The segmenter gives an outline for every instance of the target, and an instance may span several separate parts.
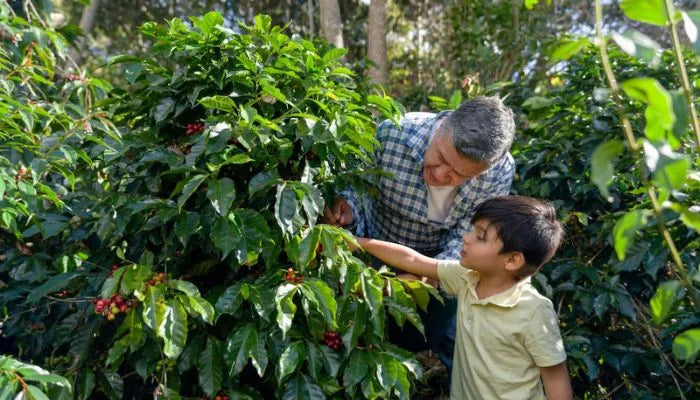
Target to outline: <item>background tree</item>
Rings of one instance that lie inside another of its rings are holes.
[[[367,59],[373,63],[369,68],[368,74],[372,82],[387,87],[388,83],[388,71],[387,48],[386,40],[387,30],[386,0],[371,0],[369,8],[368,25],[368,42]]]
[[[337,0],[319,0],[320,16],[320,26],[321,36],[330,43],[340,48],[344,47],[343,33],[342,26],[342,22],[339,5]]]

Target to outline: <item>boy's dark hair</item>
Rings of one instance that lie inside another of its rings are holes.
[[[536,273],[541,266],[552,258],[564,238],[564,229],[561,223],[557,220],[555,208],[548,202],[526,196],[499,196],[484,201],[477,207],[471,220],[472,224],[480,220],[487,220],[489,224],[487,228],[494,228],[503,245],[500,254],[513,251],[522,253],[525,259],[525,264],[518,272],[518,277],[521,279]]]

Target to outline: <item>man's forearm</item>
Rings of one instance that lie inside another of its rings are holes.
[[[425,256],[412,249],[399,244],[374,239],[358,238],[358,243],[364,250],[391,266],[413,274],[425,276],[438,281],[437,265],[438,261],[433,258]]]

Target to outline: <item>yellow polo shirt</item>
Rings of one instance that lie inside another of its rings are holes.
[[[484,299],[479,299],[475,292],[480,273],[461,266],[458,260],[443,260],[438,263],[438,273],[441,285],[448,294],[458,295],[457,327],[450,399],[454,400],[471,399],[477,400],[486,399],[545,399],[539,368],[556,365],[566,360],[566,355],[558,326],[558,320],[551,301],[542,295],[532,286],[528,277],[507,290]]]

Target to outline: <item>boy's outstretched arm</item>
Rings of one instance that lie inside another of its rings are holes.
[[[438,280],[438,275],[437,268],[438,260],[421,254],[414,250],[399,244],[374,239],[360,238],[356,238],[359,245],[366,251],[379,259],[388,265],[413,274],[425,276],[431,279]]]
[[[573,395],[568,372],[565,361],[561,363],[550,367],[540,367],[540,371],[547,400],[569,400],[573,399]]]

